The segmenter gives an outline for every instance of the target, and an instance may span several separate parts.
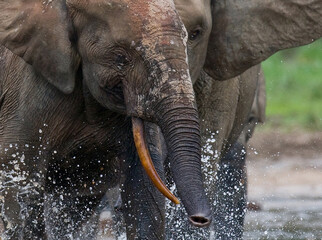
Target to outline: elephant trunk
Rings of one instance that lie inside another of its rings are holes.
[[[157,121],[163,133],[167,146],[171,172],[180,197],[188,214],[190,222],[194,225],[200,227],[208,226],[211,221],[211,213],[209,204],[204,189],[201,168],[201,149],[200,130],[197,109],[186,103],[186,101],[180,101],[177,97],[176,101],[172,101],[162,106],[167,106],[166,110],[160,110],[159,120]]]
[[[149,67],[147,81],[137,84],[138,81],[131,81],[130,84],[124,84],[124,95],[128,114],[134,117],[140,118],[146,121],[154,122],[161,128],[167,147],[171,172],[180,197],[189,216],[189,219],[192,224],[199,227],[204,227],[209,225],[211,221],[211,212],[210,205],[206,196],[203,183],[203,177],[201,169],[201,145],[200,128],[197,108],[185,52],[185,47],[183,43],[178,47],[174,44],[162,45],[165,42],[172,42],[162,38],[163,41],[159,44],[149,44],[157,47],[155,51],[147,52],[145,61]],[[132,118],[132,122],[135,130],[135,122]],[[141,145],[137,141],[136,146]],[[134,93],[136,97],[131,97]],[[178,50],[179,47],[183,48]],[[157,52],[161,54],[155,54]]]

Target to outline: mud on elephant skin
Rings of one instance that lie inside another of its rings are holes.
[[[194,92],[188,66],[186,47],[188,34],[177,12],[173,1],[122,0],[94,1],[78,1],[0,0],[0,70],[0,91],[1,98],[0,121],[0,145],[1,197],[3,201],[1,215],[4,222],[8,239],[69,239],[73,237],[83,239],[94,239],[97,219],[91,217],[107,189],[121,182],[123,199],[129,199],[125,205],[128,238],[151,239],[164,237],[164,199],[144,173],[139,158],[148,169],[157,186],[171,198],[170,193],[162,183],[150,162],[158,162],[156,167],[162,179],[162,162],[163,154],[144,139],[144,124],[154,124],[159,128],[156,139],[164,138],[168,158],[171,164],[171,171],[177,187],[179,196],[189,215],[189,222],[200,227],[209,225],[211,218],[210,207],[204,191],[201,169],[201,148],[200,127]],[[94,231],[81,232],[82,226],[91,219]],[[147,147],[151,150],[151,158]]]

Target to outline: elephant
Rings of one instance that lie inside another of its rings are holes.
[[[213,209],[213,220],[210,230],[196,230],[191,228],[183,222],[178,223],[179,215],[184,215],[183,211],[169,207],[168,211],[167,232],[168,239],[241,239],[243,234],[243,224],[246,211],[247,197],[247,178],[245,161],[246,157],[247,142],[251,136],[257,124],[265,121],[265,80],[260,66],[261,62],[279,50],[308,44],[322,37],[322,1],[307,1],[291,0],[287,2],[280,0],[257,1],[253,0],[239,1],[232,0],[214,1],[184,1],[177,0],[176,5],[181,6],[187,4],[186,9],[178,9],[180,16],[188,30],[192,15],[197,14],[199,9],[204,9],[204,16],[211,17],[212,29],[209,35],[204,36],[207,52],[205,61],[194,86],[201,125],[201,130],[203,151],[204,173],[208,188],[208,193]],[[192,59],[199,55],[193,48],[188,46],[188,54]]]
[[[162,181],[163,175],[161,161],[166,155],[171,165],[171,174],[175,181],[179,196],[189,215],[189,222],[198,227],[208,226],[211,221],[211,209],[204,189],[201,168],[201,143],[199,117],[189,69],[186,47],[189,36],[177,12],[173,1],[141,0],[42,1],[36,0],[0,0],[0,7],[0,97],[0,103],[1,218],[5,224],[5,239],[95,239],[97,220],[94,216],[106,191],[117,184],[121,184],[128,239],[154,239],[164,235],[164,208],[165,200],[162,193],[176,203],[180,202],[166,187]],[[92,223],[93,229],[87,228],[87,223]]]
[[[13,239],[68,238],[77,232],[97,208],[105,190],[120,183],[123,207],[128,239],[165,239],[165,201],[160,192],[155,189],[139,163],[139,159],[145,164],[153,161],[156,171],[150,163],[149,176],[156,182],[157,172],[164,181],[165,175],[164,165],[168,164],[179,195],[192,223],[197,226],[208,226],[211,220],[210,208],[204,190],[201,169],[201,146],[205,155],[211,155],[206,164],[214,168],[216,159],[220,157],[217,186],[210,184],[210,199],[215,202],[213,228],[218,238],[225,239],[241,237],[245,203],[245,184],[245,152],[244,147],[256,122],[260,120],[263,107],[252,116],[251,109],[262,95],[263,79],[259,63],[279,50],[308,43],[321,37],[321,2],[317,0],[291,0],[286,3],[282,0],[270,0],[263,2],[252,0],[197,1],[113,0],[68,1],[2,0],[0,4],[0,18],[1,68],[6,70],[0,74],[0,132],[2,184],[3,220]],[[241,191],[228,196],[222,193],[236,186],[236,182],[242,183]],[[175,202],[179,202],[167,190],[159,180],[156,186]],[[237,219],[226,217],[238,209]],[[79,238],[89,239],[96,234],[92,236],[75,235]],[[207,169],[206,175],[213,175],[212,171]]]

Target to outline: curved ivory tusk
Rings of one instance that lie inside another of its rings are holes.
[[[179,204],[180,202],[170,191],[165,185],[162,181],[157,172],[154,166],[150,155],[145,141],[144,134],[144,129],[143,122],[140,118],[132,117],[132,123],[134,140],[139,157],[142,165],[152,182],[155,186],[163,195],[176,204]]]

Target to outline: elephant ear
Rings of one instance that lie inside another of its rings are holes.
[[[0,44],[4,46],[33,66],[35,70],[64,93],[70,93],[74,90],[76,69],[79,61],[77,55],[69,38],[71,35],[72,26],[68,17],[66,4],[61,0],[0,0]]]
[[[289,48],[307,44],[321,37],[322,37],[322,0],[261,0],[213,0],[212,7],[213,26],[209,41],[207,56],[204,69],[207,73],[216,79],[222,80],[231,78],[240,74],[250,67],[259,63],[281,49]]]

